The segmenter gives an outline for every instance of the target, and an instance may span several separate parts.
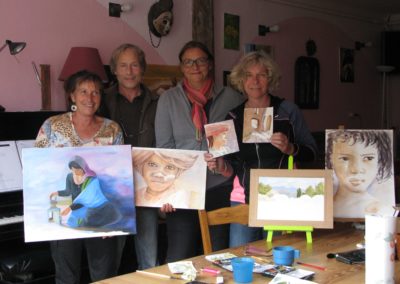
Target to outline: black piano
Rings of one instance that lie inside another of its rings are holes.
[[[22,188],[19,190],[4,192],[0,192],[0,284],[5,283],[54,283],[54,267],[50,255],[49,242],[24,243],[24,237],[23,212],[23,197]],[[60,112],[39,111],[41,112],[0,112],[0,141],[17,140],[31,140],[36,138],[39,128],[48,117],[62,113]]]

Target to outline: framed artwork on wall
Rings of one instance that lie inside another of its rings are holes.
[[[354,71],[354,49],[342,48],[340,48],[340,81],[346,83],[353,83],[354,81],[355,76]]]
[[[316,58],[307,56],[301,56],[296,60],[295,67],[295,102],[300,108],[305,109],[318,109],[319,105],[319,75],[320,71],[319,62]]]
[[[267,225],[298,226],[311,226],[315,228],[333,228],[333,211],[332,170],[304,170],[252,169],[250,183],[250,208],[249,225],[255,227],[261,227]]]
[[[239,28],[240,26],[240,18],[238,15],[234,15],[225,13],[224,16],[224,48],[227,49],[239,50],[239,46],[240,32]]]

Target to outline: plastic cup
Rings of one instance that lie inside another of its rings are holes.
[[[291,266],[293,263],[295,258],[299,258],[300,256],[300,251],[293,248],[294,247],[288,246],[278,246],[273,249],[273,259],[275,264],[280,265]]]
[[[240,283],[250,283],[253,281],[253,277],[254,259],[253,259],[249,257],[236,257],[238,258],[233,258],[231,262],[233,270],[233,277],[235,282]]]

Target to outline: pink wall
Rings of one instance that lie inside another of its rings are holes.
[[[266,1],[257,0],[251,1],[251,6],[247,1],[233,0],[214,1],[215,27],[215,51],[217,80],[221,82],[223,70],[230,70],[243,53],[243,47],[245,43],[255,43],[273,46],[274,56],[281,69],[282,75],[281,87],[274,93],[289,100],[294,101],[294,67],[297,57],[306,55],[305,44],[307,40],[312,39],[317,43],[316,57],[320,64],[320,107],[316,110],[303,110],[304,115],[311,130],[322,130],[328,128],[337,128],[338,125],[343,124],[349,128],[375,128],[379,127],[380,108],[379,77],[375,67],[378,63],[379,54],[378,43],[379,28],[367,24],[331,16],[323,15],[312,12],[281,5],[271,4]],[[355,83],[339,83],[339,47],[354,48],[354,41],[366,39],[375,42],[375,47],[357,51],[355,55]],[[240,51],[223,49],[223,13],[230,13],[240,16]],[[258,24],[267,25],[279,24],[281,30],[277,33],[270,33],[263,37],[258,36]],[[360,113],[361,119],[349,117],[349,113]]]
[[[0,54],[0,104],[4,106],[7,111],[35,111],[41,109],[41,91],[34,74],[31,62],[35,61],[37,65],[44,64],[51,64],[51,70],[52,110],[63,110],[65,106],[64,94],[62,88],[62,82],[58,81],[58,77],[71,46],[85,46],[98,48],[104,64],[107,64],[112,50],[120,44],[126,42],[130,42],[136,44],[145,50],[148,62],[155,64],[177,64],[177,54],[179,49],[186,41],[191,39],[191,12],[191,1],[181,0],[175,0],[174,12],[175,16],[175,22],[169,36],[164,38],[159,48],[155,49],[150,45],[147,24],[147,12],[153,1],[147,1],[134,5],[134,10],[125,14],[120,18],[113,18],[108,16],[108,1],[87,0],[83,1],[75,0],[62,1],[44,0],[27,1],[22,0],[2,1],[0,11],[0,42],[4,42],[7,38],[13,41],[27,41],[27,47],[15,58],[9,54],[8,50],[3,50]]]
[[[240,47],[247,43],[256,43],[270,45],[274,48],[275,58],[280,66],[283,76],[280,89],[275,94],[294,101],[294,63],[298,56],[305,55],[305,42],[311,38],[316,42],[318,50],[315,56],[320,61],[320,108],[316,110],[302,110],[312,130],[321,130],[343,124],[350,128],[378,128],[380,124],[380,74],[376,72],[375,66],[379,64],[379,33],[383,27],[354,20],[272,3],[268,1],[258,0],[245,1],[239,0],[214,0],[216,81],[222,83],[222,70],[230,70],[243,53],[239,51],[223,49],[223,16],[225,12],[240,15]],[[62,110],[65,106],[62,83],[57,79],[70,48],[74,46],[89,46],[98,48],[104,63],[107,63],[112,50],[122,42],[133,42],[145,50],[149,64],[178,64],[177,55],[183,43],[191,39],[192,2],[187,0],[174,0],[174,24],[170,35],[163,39],[158,49],[152,47],[149,39],[147,23],[147,11],[154,1],[133,1],[133,11],[123,14],[121,18],[112,18],[108,16],[108,0],[72,0],[66,1],[38,0],[32,1],[15,0],[2,2],[0,13],[0,40],[26,41],[28,45],[24,51],[15,57],[9,55],[6,50],[0,53],[0,104],[6,107],[7,111],[28,111],[39,110],[41,106],[41,93],[30,63],[51,64],[52,110]],[[355,83],[340,83],[338,78],[339,60],[339,47],[353,48],[355,40],[374,42],[374,47],[356,52],[355,65]],[[279,24],[281,28],[280,32],[261,37],[257,35],[258,24],[268,25]],[[350,112],[361,114],[361,120],[347,116]],[[392,86],[398,86],[397,82],[392,82]]]

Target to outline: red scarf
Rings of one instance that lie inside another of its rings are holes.
[[[186,78],[183,81],[183,86],[187,94],[188,98],[192,105],[192,110],[191,114],[192,116],[192,120],[196,129],[196,140],[201,141],[203,136],[204,124],[207,124],[207,117],[205,112],[204,107],[208,100],[206,95],[210,90],[213,84],[212,80],[208,79],[200,90],[197,90],[191,87]]]

